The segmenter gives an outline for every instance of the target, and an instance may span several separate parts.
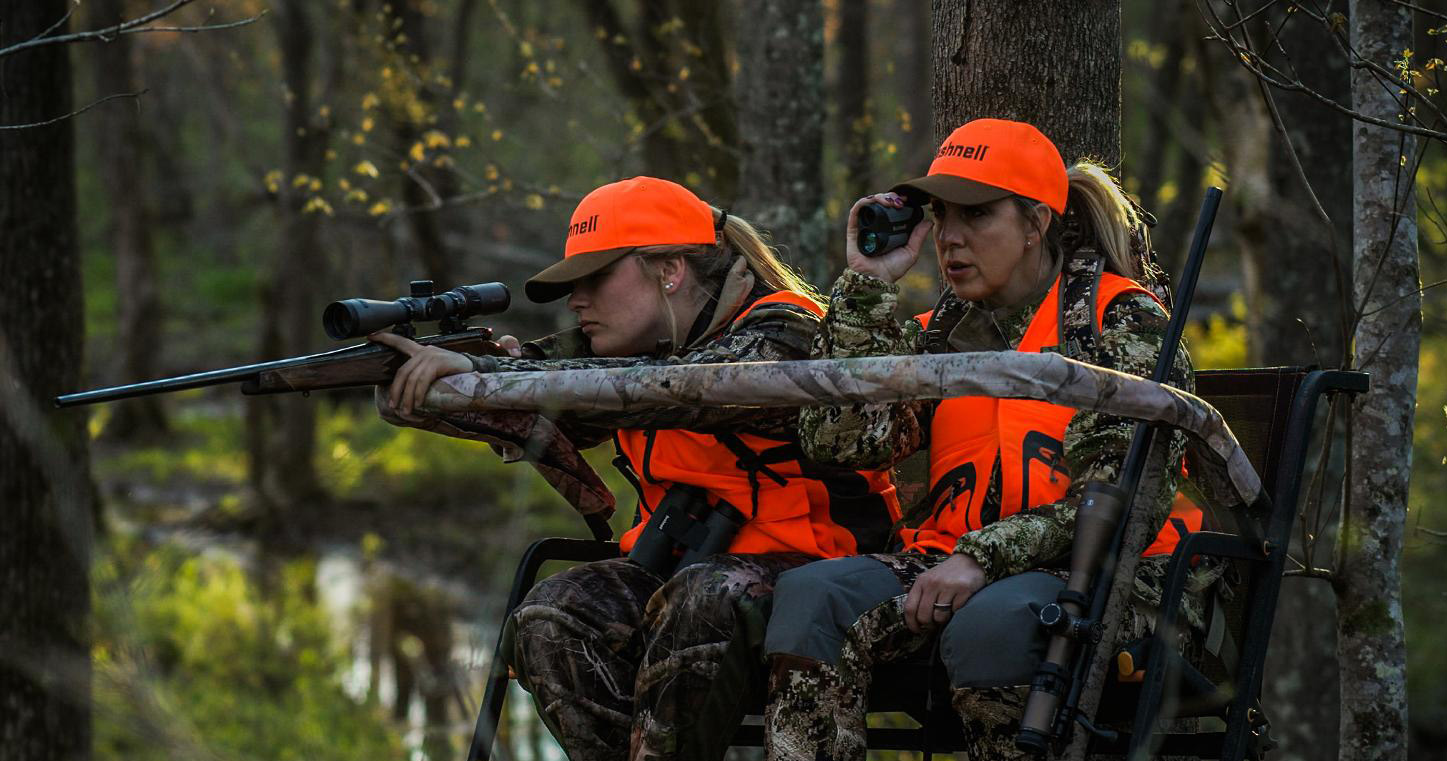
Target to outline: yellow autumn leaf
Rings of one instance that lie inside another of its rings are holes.
[[[433,159],[432,164],[438,168],[450,168],[454,166],[454,161],[450,155],[439,155]]]
[[[338,185],[341,190],[346,191],[351,189],[351,184],[347,179],[343,177],[338,179]]]
[[[277,193],[280,189],[280,185],[284,175],[282,171],[274,169],[265,174],[264,181],[269,193]]]
[[[524,204],[528,209],[535,210],[541,210],[544,205],[544,201],[541,195],[534,193],[529,193],[524,199]]]
[[[377,107],[380,103],[379,97],[374,93],[369,92],[364,95],[362,101],[362,107],[369,110]]]
[[[392,210],[391,203],[387,200],[383,199],[376,202],[369,208],[368,213],[372,216],[379,216],[387,213]]]
[[[491,134],[491,139],[494,141],[500,141],[503,136],[503,132],[499,129],[495,129]]]
[[[308,185],[308,189],[312,192],[319,192],[323,187],[323,183],[321,179],[317,178],[312,178]]]
[[[375,178],[379,177],[379,172],[376,166],[370,160],[364,160],[355,165],[354,170],[355,173]]]
[[[521,41],[519,44],[519,51],[522,56],[527,57],[533,56],[534,52],[532,45],[527,41]]]
[[[451,140],[446,134],[438,130],[430,130],[422,136],[428,149],[434,149],[439,147],[446,148],[451,146]]]
[[[329,203],[324,199],[318,196],[314,196],[308,200],[302,209],[303,213],[315,213],[319,211],[329,216],[333,214],[333,210]]]
[[[295,188],[300,188],[310,183],[312,178],[308,175],[302,172],[294,177],[291,184]]]
[[[368,199],[367,193],[361,189],[354,189],[346,193],[345,200],[349,202],[365,203]]]
[[[369,132],[375,127],[375,120],[370,116],[362,118],[361,127],[364,132]]]
[[[352,141],[354,144],[359,146],[365,144],[366,138],[364,134],[359,132],[352,135]]]
[[[455,142],[456,148],[467,148],[472,144],[470,138],[464,135],[458,137]]]
[[[489,181],[493,181],[497,179],[499,175],[499,170],[494,164],[488,164],[484,170],[484,177]]]
[[[413,144],[408,153],[413,161],[422,161],[425,156],[425,149],[422,142],[418,141]]]

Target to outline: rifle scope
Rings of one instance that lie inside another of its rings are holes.
[[[877,257],[906,244],[913,229],[924,217],[923,207],[916,203],[909,203],[899,209],[876,203],[870,203],[860,208],[857,214],[858,228],[858,248],[864,256]]]
[[[411,295],[391,301],[382,301],[356,298],[333,302],[325,308],[322,319],[325,331],[332,338],[338,340],[361,337],[391,326],[407,324],[414,321],[443,321],[442,332],[454,332],[461,328],[462,321],[471,316],[501,313],[510,305],[510,292],[504,284],[497,282],[458,287],[442,294],[433,295],[433,281],[421,280],[411,282]]]

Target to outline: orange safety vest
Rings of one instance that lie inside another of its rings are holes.
[[[840,557],[864,551],[882,551],[900,514],[895,488],[887,470],[851,470],[818,464],[804,458],[797,441],[773,439],[752,434],[709,434],[680,430],[634,430],[619,430],[614,437],[621,456],[627,460],[640,495],[635,525],[620,537],[621,551],[628,553],[668,489],[676,484],[699,486],[708,492],[710,501],[724,500],[748,517],[728,548],[731,553],[799,552],[820,557]],[[771,303],[793,304],[820,315],[820,307],[802,295],[787,290],[760,297],[736,318],[736,322],[761,305]]]
[[[1034,400],[1004,399],[980,396],[962,396],[940,401],[932,420],[930,439],[930,491],[927,499],[932,511],[919,528],[902,531],[907,550],[954,552],[958,537],[1025,509],[1062,500],[1071,481],[1064,464],[1064,433],[1076,409]],[[1060,344],[1059,301],[1064,274],[1055,283],[1036,312],[1016,350],[1034,353]],[[1202,527],[1202,511],[1188,499],[1177,494],[1170,519],[1143,555],[1170,554],[1181,537]],[[1102,272],[1096,299],[1095,323],[1098,330],[1106,310],[1115,298],[1129,292],[1151,293],[1128,278]],[[1001,470],[999,511],[986,510],[985,498],[997,458]],[[916,317],[927,328],[932,312]]]

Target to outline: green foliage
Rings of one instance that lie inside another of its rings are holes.
[[[1247,352],[1244,299],[1238,294],[1232,294],[1230,317],[1217,313],[1209,316],[1204,323],[1197,321],[1189,321],[1186,328],[1186,343],[1196,370],[1237,368],[1246,366]]]
[[[314,563],[301,561],[283,564],[260,585],[224,550],[194,554],[174,543],[150,544],[113,536],[95,569],[96,757],[133,760],[210,757],[292,760],[395,758],[401,755],[401,738],[388,726],[378,706],[349,696],[341,684],[349,663],[346,645],[338,638],[316,599]]]
[[[1441,677],[1447,672],[1447,594],[1441,582],[1443,569],[1447,567],[1447,540],[1438,534],[1447,530],[1447,513],[1440,496],[1447,492],[1447,388],[1439,381],[1447,371],[1447,335],[1424,338],[1420,355],[1417,411],[1414,422],[1413,469],[1408,510],[1406,546],[1402,562],[1403,588],[1403,611],[1407,632],[1408,656],[1408,684],[1413,723],[1441,727],[1447,720],[1447,685]]]

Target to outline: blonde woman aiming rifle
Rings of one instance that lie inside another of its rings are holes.
[[[815,559],[883,548],[899,509],[887,473],[821,465],[804,458],[796,440],[796,411],[747,411],[699,407],[633,412],[566,411],[555,420],[581,448],[613,438],[625,473],[640,491],[637,522],[620,540],[625,557],[578,566],[538,583],[509,620],[506,651],[522,685],[533,694],[545,722],[571,759],[721,759],[759,669],[761,636],[777,574]],[[811,288],[781,262],[749,223],[711,207],[680,184],[639,176],[600,187],[585,197],[571,217],[563,259],[526,282],[527,297],[542,303],[563,298],[580,323],[576,329],[523,344],[504,338],[512,357],[473,357],[421,346],[388,334],[375,338],[411,355],[378,405],[389,420],[412,422],[433,380],[456,373],[594,368],[806,358],[822,309]],[[672,515],[674,524],[700,514],[701,545],[676,542],[660,529],[662,513]],[[452,435],[465,435],[466,418],[447,420]]]

